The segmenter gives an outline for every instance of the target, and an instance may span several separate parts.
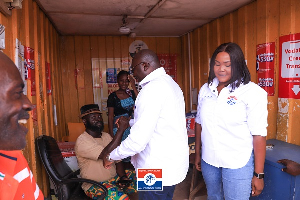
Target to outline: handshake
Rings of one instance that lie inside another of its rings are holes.
[[[123,133],[129,126],[129,121],[130,119],[128,117],[122,116],[121,117],[117,119],[115,123],[118,129],[119,129],[123,130],[122,135]]]
[[[109,157],[110,152],[114,150],[119,144],[120,146],[121,140],[121,139],[125,130],[129,127],[129,122],[130,118],[123,116],[121,116],[121,117],[117,119],[115,123],[118,129],[115,136],[114,137],[112,141],[108,146],[111,146],[107,149],[109,149],[106,154],[103,158],[103,166],[107,169],[109,169],[110,168],[112,163],[114,163],[114,160],[111,160]]]

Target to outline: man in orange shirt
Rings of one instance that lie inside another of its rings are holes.
[[[18,200],[22,199],[29,200],[44,200],[44,197],[36,182],[25,158],[20,150],[26,147],[26,135],[28,131],[21,123],[26,123],[29,118],[28,111],[32,111],[32,105],[28,98],[23,94],[24,83],[18,70],[12,60],[0,51],[0,200]]]

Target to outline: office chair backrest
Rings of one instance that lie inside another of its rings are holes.
[[[67,164],[64,159],[55,139],[49,136],[44,135],[42,136],[41,136],[36,139],[37,143],[37,146],[42,159],[43,164],[46,168],[48,174],[54,179],[53,181],[57,183],[61,182],[61,179],[64,178],[68,177],[69,175],[73,173],[73,172]]]
[[[100,200],[104,200],[108,192],[106,187],[100,183],[96,181],[88,179],[82,178],[78,178],[79,170],[75,172],[72,171],[65,161],[63,157],[55,139],[49,136],[42,135],[36,138],[36,144],[40,157],[45,168],[47,173],[53,182],[56,190],[56,195],[59,200],[87,200],[87,199],[91,200],[84,192],[81,187],[81,183],[86,182],[95,185],[99,187],[104,191],[102,195],[97,198]]]
[[[47,173],[51,179],[54,183],[55,188],[59,195],[63,195],[65,199],[69,199],[68,195],[72,189],[78,185],[74,184],[67,184],[69,185],[62,184],[62,180],[64,179],[71,178],[76,178],[75,174],[73,172],[64,160],[64,159],[59,148],[55,139],[49,136],[43,135],[36,138],[36,143],[39,155],[45,168]]]

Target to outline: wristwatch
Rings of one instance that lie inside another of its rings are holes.
[[[108,154],[106,157],[106,158],[109,162],[113,162],[115,161],[109,158],[110,155]]]
[[[264,173],[257,173],[254,171],[253,175],[259,179],[263,179],[264,177]]]

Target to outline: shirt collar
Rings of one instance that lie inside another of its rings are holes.
[[[209,83],[209,88],[212,90],[216,89],[219,83],[218,79],[216,78],[215,77],[210,85]]]
[[[158,77],[166,74],[166,73],[163,67],[161,67],[157,68],[157,69],[153,71],[144,78],[139,84],[139,85],[143,87],[148,83]]]
[[[209,85],[210,90],[216,90],[217,87],[219,83],[219,81],[216,77],[212,80],[214,81],[210,84]],[[232,92],[235,90],[232,90],[232,87],[230,83],[227,87],[224,87],[228,89],[228,91],[232,91]],[[244,85],[243,81],[241,84],[240,82],[240,86]],[[237,82],[237,81],[238,80],[234,81]],[[236,87],[235,89],[237,89]]]

